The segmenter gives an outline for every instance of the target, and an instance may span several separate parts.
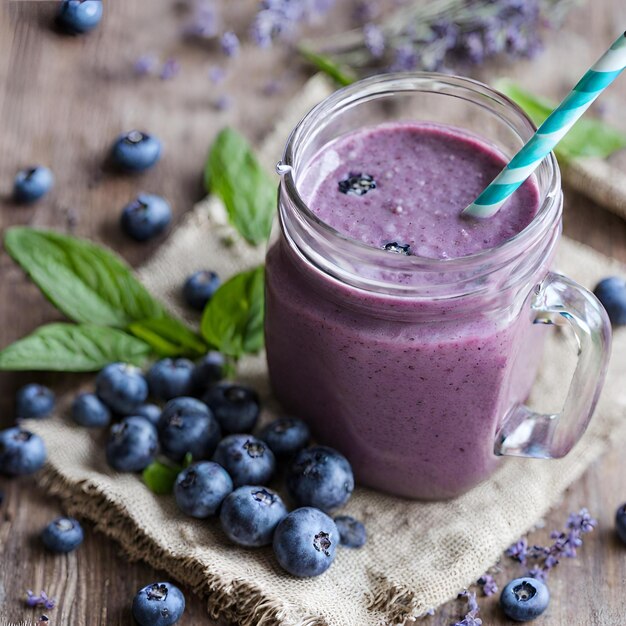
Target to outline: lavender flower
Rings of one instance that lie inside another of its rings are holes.
[[[591,532],[597,525],[597,520],[591,517],[588,510],[586,508],[582,508],[578,513],[574,513],[569,515],[566,525],[567,529],[578,530],[583,533]]]
[[[374,58],[377,59],[382,57],[385,51],[385,41],[383,32],[380,27],[371,23],[369,23],[364,26],[363,31],[364,41],[366,47]]]
[[[412,46],[407,44],[400,46],[394,50],[394,59],[389,68],[390,71],[411,71],[416,68],[418,61],[418,57],[416,52]]]
[[[478,579],[477,583],[481,586],[483,594],[487,597],[493,595],[498,591],[498,587],[496,583],[494,578],[490,574],[486,573]]]
[[[362,24],[366,24],[371,22],[379,16],[380,12],[380,7],[379,2],[372,0],[360,0],[355,6],[352,12],[353,20],[357,23]]]
[[[221,49],[224,54],[229,57],[233,57],[237,56],[240,50],[240,43],[239,39],[235,33],[231,31],[226,31],[222,36],[220,40]]]
[[[159,77],[163,80],[169,80],[175,77],[180,71],[180,64],[175,58],[171,57],[164,62],[160,72]]]
[[[222,83],[226,76],[226,72],[224,68],[218,65],[214,65],[209,68],[208,73],[209,80],[214,84]]]
[[[195,37],[201,39],[210,39],[217,36],[219,29],[219,16],[213,2],[205,0],[196,0],[193,6],[192,16],[184,27],[184,34],[190,37]]]
[[[214,103],[214,107],[219,111],[225,111],[231,108],[233,104],[233,100],[230,96],[226,94],[222,94],[216,99]]]
[[[138,76],[144,76],[152,73],[157,65],[157,58],[153,55],[141,55],[135,62],[133,67],[134,69],[134,73]]]
[[[468,603],[468,611],[464,617],[460,622],[456,622],[454,626],[481,626],[483,622],[478,616],[479,608],[476,599],[476,594],[472,592],[466,591],[459,595],[466,598]]]
[[[516,560],[522,564],[526,563],[528,552],[528,544],[526,538],[522,538],[509,547],[505,552],[506,555]]]
[[[336,0],[263,0],[250,28],[252,38],[259,47],[269,47],[275,39],[290,40],[294,38],[300,25],[317,21],[329,11],[334,4]]]
[[[47,609],[53,609],[56,604],[56,600],[48,597],[45,591],[41,591],[39,596],[35,595],[31,589],[26,592],[26,597],[25,602],[27,606],[32,607],[44,607]]]
[[[527,573],[526,575],[533,578],[537,579],[543,582],[546,582],[547,576],[545,570],[537,565],[534,565]]]

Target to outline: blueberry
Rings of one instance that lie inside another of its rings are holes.
[[[102,0],[62,0],[57,19],[58,22],[63,29],[70,33],[75,34],[85,33],[92,30],[100,23],[103,12],[103,7]]]
[[[339,532],[340,538],[340,544],[343,546],[353,548],[361,548],[366,542],[367,535],[365,527],[363,523],[348,515],[343,515],[333,518]]]
[[[125,170],[132,171],[142,171],[150,168],[159,160],[161,152],[161,143],[159,139],[154,136],[135,130],[133,130],[119,136],[112,147],[112,160],[119,167]]]
[[[108,408],[95,394],[89,393],[82,393],[75,398],[72,404],[71,411],[71,415],[73,419],[77,424],[88,427],[100,427],[108,425],[111,418],[111,414]]]
[[[145,418],[137,416],[129,416],[111,427],[109,438],[106,445],[106,457],[109,464],[113,469],[122,472],[139,472],[146,468],[154,459],[158,446],[158,439],[155,427]]]
[[[161,415],[161,408],[155,404],[150,403],[146,403],[138,406],[132,411],[133,415],[144,417],[154,425],[157,425]]]
[[[300,451],[294,459],[288,470],[286,481],[288,492],[300,506],[312,506],[324,511],[328,511],[344,505],[350,497],[354,488],[354,479],[351,467],[346,458],[334,449],[323,446],[314,446]]]
[[[213,387],[204,398],[205,402],[213,412],[224,433],[230,434],[235,433],[243,433],[252,431],[258,419],[260,411],[260,403],[258,394],[252,388],[242,385],[226,382],[222,382]]]
[[[55,409],[55,395],[50,389],[42,385],[32,383],[26,385],[19,389],[16,395],[16,418],[39,418],[48,416]]]
[[[14,181],[14,186],[13,193],[16,201],[24,203],[29,203],[39,199],[49,192],[52,188],[54,184],[54,176],[49,168],[42,166],[35,166],[18,171]]]
[[[290,456],[296,453],[306,446],[310,438],[310,432],[307,424],[298,418],[279,418],[271,422],[261,431],[260,438],[265,441],[276,456]]]
[[[607,311],[610,321],[615,326],[626,325],[626,281],[618,277],[608,277],[599,282],[595,288],[594,293]]]
[[[206,405],[198,400],[187,397],[172,399],[164,408],[158,423],[159,438],[163,453],[175,462],[181,461],[187,453],[191,453],[193,459],[197,460],[209,458],[215,450],[221,437],[221,433],[219,425]]]
[[[220,514],[220,522],[223,530],[230,540],[240,545],[251,547],[259,547],[271,544],[274,531],[281,520],[287,515],[288,511],[279,495],[267,487],[246,485],[240,487],[231,493],[224,501]]]
[[[320,575],[329,568],[335,557],[336,549],[339,542],[339,532],[333,520],[324,513],[317,509],[309,507],[302,507],[288,514],[280,523],[274,532],[273,546],[274,552],[280,565],[288,572],[295,576],[302,577],[308,577]]]
[[[177,504],[183,513],[198,518],[206,518],[216,513],[225,498],[233,489],[233,484],[231,478],[224,468],[213,462],[206,461],[192,464],[181,472],[177,477],[174,488],[174,493]]]
[[[617,533],[620,539],[626,544],[626,503],[618,508],[616,512],[615,521]]]
[[[166,358],[154,363],[147,374],[147,379],[151,395],[162,400],[169,400],[176,397],[187,396],[192,390],[192,375],[194,367],[193,363],[187,359],[182,358],[176,359]]]
[[[47,454],[43,440],[37,435],[16,426],[8,429],[0,431],[0,473],[8,475],[23,475],[36,472],[44,465]]]
[[[185,599],[181,591],[175,586],[168,582],[158,582],[147,586],[138,591],[133,600],[132,609],[133,616],[140,626],[169,626],[176,623],[183,614],[185,607]]]
[[[65,553],[70,552],[77,548],[83,541],[84,537],[83,530],[80,524],[76,519],[67,517],[59,517],[48,524],[43,530],[41,534],[41,538],[45,546],[51,551],[59,553]]]
[[[340,192],[344,194],[349,194],[359,196],[365,195],[367,192],[376,188],[376,182],[372,176],[364,173],[350,173],[346,179],[339,181],[338,186]]]
[[[270,480],[275,468],[275,457],[265,443],[248,434],[236,434],[225,437],[219,444],[212,459],[224,467],[230,475],[235,486],[264,484]]]
[[[98,396],[109,408],[118,413],[125,415],[131,414],[135,408],[144,403],[148,395],[148,385],[141,371],[135,366],[122,363],[112,363],[101,370],[96,379],[96,392]]]
[[[162,197],[151,194],[141,193],[130,203],[124,207],[121,218],[121,226],[125,233],[137,241],[146,241],[159,235],[167,228],[171,221],[172,215],[170,205]]]
[[[216,273],[208,270],[202,270],[196,272],[188,277],[185,282],[183,288],[183,296],[188,305],[195,309],[202,311],[219,287],[221,283],[220,279]]]
[[[384,244],[383,249],[386,251],[392,252],[398,254],[410,256],[412,253],[409,244],[402,244],[394,241]]]
[[[516,621],[529,621],[534,619],[543,613],[548,607],[550,596],[547,586],[540,580],[528,577],[511,580],[503,589],[500,598],[500,605],[507,617]]]
[[[225,374],[225,370],[226,362],[224,357],[221,353],[214,351],[209,351],[206,355],[196,362],[192,376],[194,389],[196,393],[201,394],[206,391],[212,386],[223,378]]]

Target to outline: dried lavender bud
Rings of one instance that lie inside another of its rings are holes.
[[[237,56],[240,50],[240,44],[239,39],[235,33],[231,31],[226,31],[222,36],[220,40],[221,49],[224,54],[229,57],[233,57]]]
[[[56,604],[56,600],[52,598],[49,598],[45,591],[41,591],[39,596],[35,595],[31,589],[26,592],[26,597],[25,602],[27,606],[32,607],[37,607],[41,606],[47,609],[53,609]]]
[[[193,7],[192,16],[186,24],[182,32],[187,36],[202,39],[210,39],[216,37],[219,31],[219,26],[220,22],[217,10],[213,2],[205,0],[196,0]]]
[[[385,38],[382,29],[378,26],[369,22],[363,28],[363,34],[365,46],[373,57],[377,59],[381,58],[384,54],[385,50]]]
[[[226,70],[222,67],[218,65],[214,65],[209,68],[208,73],[209,80],[216,85],[224,81],[226,74]]]
[[[494,579],[490,574],[486,573],[478,579],[477,583],[480,585],[483,593],[486,597],[493,595],[498,591],[498,587]]]
[[[163,80],[168,80],[174,78],[180,71],[180,64],[175,58],[171,57],[164,62],[159,77]]]
[[[522,564],[525,564],[527,559],[528,547],[527,541],[524,537],[508,548],[505,552],[506,555],[516,560]]]
[[[157,63],[157,58],[153,55],[141,55],[135,62],[133,67],[134,73],[138,76],[144,76],[148,75],[152,73],[156,67]]]
[[[460,622],[456,622],[453,626],[481,626],[483,622],[478,616],[479,608],[476,599],[476,593],[465,591],[458,597],[465,597],[468,603],[468,610],[465,616]]]
[[[376,183],[374,179],[371,175],[363,173],[350,173],[347,178],[338,182],[339,192],[346,194],[351,194],[359,196],[365,195],[369,191],[376,188]]]

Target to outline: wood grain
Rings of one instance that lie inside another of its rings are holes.
[[[0,232],[14,224],[47,226],[87,236],[115,248],[134,265],[146,259],[160,243],[141,245],[125,240],[117,225],[119,212],[138,190],[160,193],[171,200],[177,219],[202,196],[201,165],[212,137],[223,124],[234,124],[254,140],[259,139],[306,77],[283,52],[247,50],[231,63],[225,85],[215,88],[207,78],[207,69],[221,57],[210,45],[189,44],[179,36],[185,14],[181,4],[165,0],[142,2],[106,0],[106,19],[98,30],[85,37],[65,37],[50,27],[56,2],[15,0],[0,3]],[[36,538],[41,527],[61,510],[57,502],[44,498],[30,479],[0,480],[6,498],[0,508],[0,626],[35,622],[40,612],[27,611],[20,602],[26,589],[43,589],[60,600],[58,608],[48,612],[53,624],[79,626],[130,624],[129,604],[136,589],[168,574],[122,559],[115,544],[89,531],[82,549],[63,557],[45,553]],[[614,510],[626,496],[626,459],[617,449],[595,464],[548,517],[545,529],[532,537],[541,542],[549,529],[561,527],[569,512],[586,505],[600,520],[600,528],[589,537],[578,559],[562,563],[550,580],[553,602],[547,614],[536,623],[550,626],[580,624],[614,626],[625,624],[623,592],[626,581],[626,547],[619,545],[612,532]],[[0,347],[59,316],[5,254],[0,254]],[[626,223],[576,194],[566,193],[565,233],[626,262]],[[146,129],[161,137],[165,145],[164,158],[150,173],[128,177],[113,174],[103,165],[107,151],[116,134],[134,127]],[[590,45],[589,63],[615,35],[615,22],[626,24],[626,7],[623,0],[600,0],[575,10],[566,27],[584,34]],[[29,207],[14,206],[9,197],[12,177],[19,167],[35,163],[51,165],[57,177],[56,189],[44,201]],[[0,423],[7,426],[12,420],[14,390],[33,379],[62,390],[75,383],[76,377],[57,375],[1,374],[0,379]],[[134,78],[131,63],[146,52],[181,60],[181,74],[172,81]],[[185,589],[188,605],[180,626],[210,624],[202,602]],[[244,25],[250,17],[253,0],[225,2],[228,23]],[[463,603],[452,602],[423,624],[443,626],[458,620]],[[481,601],[483,624],[507,624],[492,598]],[[260,96],[269,75],[282,78],[283,90],[272,98]],[[224,92],[236,96],[236,106],[222,113],[214,109],[215,99]],[[519,568],[504,562],[500,582],[522,572]],[[622,104],[626,103],[626,85],[616,85]]]

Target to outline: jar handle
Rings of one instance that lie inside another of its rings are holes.
[[[603,384],[610,354],[611,326],[604,308],[592,293],[568,278],[557,273],[549,273],[546,278],[537,288],[531,303],[535,324],[568,325],[572,328],[577,342],[578,360],[561,413],[553,414],[534,413],[526,405],[517,405],[508,413],[496,434],[495,453],[499,455],[540,458],[560,458],[567,454],[579,440],[589,424]]]

